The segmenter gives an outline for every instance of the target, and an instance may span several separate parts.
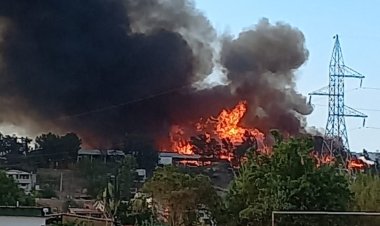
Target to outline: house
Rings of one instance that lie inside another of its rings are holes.
[[[7,170],[6,173],[9,176],[7,177],[12,177],[21,189],[23,189],[27,194],[31,192],[35,187],[36,183],[36,174],[31,172],[22,171],[20,170],[13,169],[11,170]]]
[[[108,161],[116,161],[124,159],[125,155],[125,153],[123,151],[119,150],[108,150],[90,149],[80,149],[78,152],[77,158],[77,162],[82,161],[80,160],[87,159],[91,161],[91,162],[94,160],[100,160],[106,163]]]
[[[144,169],[137,169],[135,170],[136,174],[136,178],[134,182],[139,183],[143,183],[145,182],[147,178],[146,174],[146,170]]]
[[[197,163],[201,161],[201,156],[199,155],[194,154],[192,155],[187,155],[181,154],[174,152],[160,152],[158,158],[158,164],[159,166],[172,165],[177,165],[183,163],[190,163],[190,164],[187,165],[191,165],[192,162],[193,163],[196,165],[197,165]]]
[[[30,207],[0,206],[0,226],[43,226],[47,225],[47,220],[49,219],[50,209],[42,207]]]

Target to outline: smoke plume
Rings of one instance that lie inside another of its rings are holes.
[[[31,133],[39,131],[73,131],[78,133],[87,144],[94,146],[109,144],[128,133],[144,133],[154,137],[164,137],[172,124],[179,124],[216,114],[223,108],[232,106],[244,98],[249,104],[249,110],[244,123],[266,131],[275,127],[290,133],[296,133],[302,130],[302,116],[312,112],[304,97],[295,91],[295,72],[307,59],[308,53],[304,45],[304,36],[300,31],[286,24],[271,25],[267,20],[262,20],[251,30],[243,32],[236,38],[223,38],[220,56],[215,53],[211,45],[219,40],[216,33],[205,16],[196,9],[192,1],[182,0],[111,0],[71,1],[51,0],[47,1],[11,0],[1,0],[0,5],[0,77],[0,122],[29,127]],[[207,77],[212,71],[215,58],[220,58],[220,63],[226,70],[228,84],[200,90],[190,85]]]

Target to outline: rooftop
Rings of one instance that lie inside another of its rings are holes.
[[[202,157],[199,155],[194,154],[192,155],[187,155],[181,154],[174,152],[160,152],[159,155],[159,157],[168,157],[182,159],[198,159]]]
[[[31,173],[24,171],[13,169],[9,170],[7,170],[6,173],[9,174],[28,174],[28,175]]]
[[[102,155],[113,156],[123,156],[126,154],[122,151],[120,150],[108,150],[90,149],[81,149],[78,151],[78,155],[89,155],[98,156]]]

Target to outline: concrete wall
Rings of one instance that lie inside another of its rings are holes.
[[[29,217],[11,216],[0,216],[0,226],[45,226],[45,223],[46,219],[42,217]]]

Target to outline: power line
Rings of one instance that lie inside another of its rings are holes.
[[[380,127],[364,127],[370,129],[380,130]]]
[[[362,89],[373,90],[380,90],[380,88],[378,87],[362,87]]]
[[[362,108],[354,108],[356,109],[365,111],[380,112],[380,109],[376,109]],[[322,104],[312,104],[315,106],[321,106],[325,107],[328,105]]]

